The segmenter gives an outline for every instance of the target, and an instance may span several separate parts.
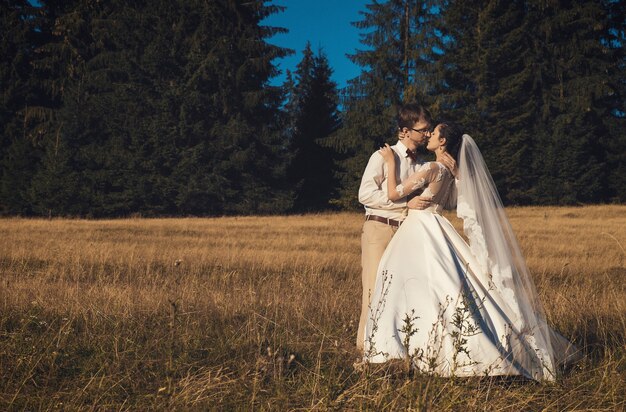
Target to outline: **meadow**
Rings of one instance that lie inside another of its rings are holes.
[[[550,384],[498,378],[441,378],[413,373],[388,365],[356,370],[352,366],[358,355],[354,345],[360,305],[360,236],[363,214],[345,213],[296,216],[96,220],[7,218],[0,220],[0,410],[355,410],[572,411],[576,410],[617,411],[626,409],[626,205],[573,207],[528,207],[507,209],[542,300],[549,323],[583,350],[585,358]],[[460,224],[450,213],[449,217],[459,229]]]

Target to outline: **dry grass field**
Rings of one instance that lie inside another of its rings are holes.
[[[360,303],[360,214],[329,214],[283,217],[236,217],[205,219],[42,220],[13,218],[0,220],[0,410],[328,410],[358,410],[615,411],[626,409],[626,206],[591,206],[566,208],[536,207],[507,209],[542,298],[549,323],[583,349],[587,357],[553,384],[494,378],[450,379],[408,374],[393,368],[371,368],[361,373],[351,367],[357,356],[354,346]]]

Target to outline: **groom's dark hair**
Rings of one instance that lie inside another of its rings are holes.
[[[398,108],[397,121],[398,128],[411,128],[419,121],[423,121],[432,124],[433,120],[430,112],[423,106],[417,103],[410,103],[408,104],[404,104]]]

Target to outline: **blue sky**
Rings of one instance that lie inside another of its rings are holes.
[[[271,4],[287,7],[284,12],[274,14],[263,21],[263,25],[285,27],[290,33],[277,35],[269,39],[269,43],[292,49],[297,52],[289,57],[274,60],[283,74],[273,79],[272,84],[282,84],[287,69],[293,71],[302,57],[302,53],[307,41],[310,41],[314,52],[321,48],[327,56],[334,72],[332,79],[337,83],[339,88],[346,86],[348,80],[357,76],[360,72],[360,68],[352,63],[345,55],[354,53],[356,49],[363,48],[359,41],[359,30],[350,23],[361,20],[363,16],[358,12],[366,10],[366,5],[370,2],[363,0],[274,0]]]

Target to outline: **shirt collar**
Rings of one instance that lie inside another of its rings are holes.
[[[399,139],[395,146],[397,147],[399,154],[401,154],[404,158],[408,157],[408,154],[406,153],[408,149]]]

